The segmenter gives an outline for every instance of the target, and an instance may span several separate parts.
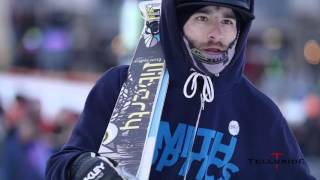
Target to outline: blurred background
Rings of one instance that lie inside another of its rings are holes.
[[[6,180],[27,179],[40,180],[44,179],[45,164],[49,156],[56,151],[67,141],[73,126],[82,110],[87,94],[102,73],[115,65],[130,63],[132,55],[140,33],[142,22],[137,7],[138,0],[0,0],[0,180]],[[314,175],[320,179],[320,0],[256,0],[256,16],[251,33],[247,50],[247,64],[245,73],[256,86],[274,100],[281,109],[297,139]]]

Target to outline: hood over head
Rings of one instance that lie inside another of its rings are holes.
[[[216,92],[232,87],[236,82],[240,80],[243,72],[245,53],[244,53],[246,45],[248,33],[254,16],[253,13],[254,0],[162,0],[160,27],[160,34],[162,47],[164,52],[168,69],[170,75],[171,83],[178,85],[183,85],[183,84],[191,73],[189,69],[196,69],[190,60],[191,57],[188,51],[188,49],[184,41],[181,23],[179,26],[179,21],[181,21],[181,14],[183,17],[183,13],[187,14],[187,17],[200,8],[207,5],[222,6],[232,8],[240,20],[240,32],[235,50],[235,54],[230,64],[220,73],[218,77],[211,76],[215,85]]]

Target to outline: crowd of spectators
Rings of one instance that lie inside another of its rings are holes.
[[[5,110],[0,106],[0,176],[2,180],[19,180],[23,179],[44,180],[45,169],[47,160],[51,154],[60,149],[67,139],[71,131],[76,120],[78,119],[79,113],[67,109],[63,109],[51,120],[46,118],[46,117],[42,112],[39,100],[26,97],[21,95],[17,95],[11,105]]]

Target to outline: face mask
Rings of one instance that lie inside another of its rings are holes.
[[[237,36],[235,39],[229,46],[227,50],[221,53],[213,55],[200,50],[194,47],[193,46],[186,38],[187,37],[183,37],[185,43],[188,51],[191,58],[191,62],[195,69],[196,69],[207,75],[213,75],[218,76],[221,71],[224,70],[227,65],[231,62],[233,58],[235,53],[235,48],[237,43],[239,32]]]

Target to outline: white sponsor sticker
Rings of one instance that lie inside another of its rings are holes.
[[[228,128],[229,129],[229,133],[234,136],[238,135],[240,131],[240,127],[238,122],[234,120],[233,120],[231,121],[230,122]]]

